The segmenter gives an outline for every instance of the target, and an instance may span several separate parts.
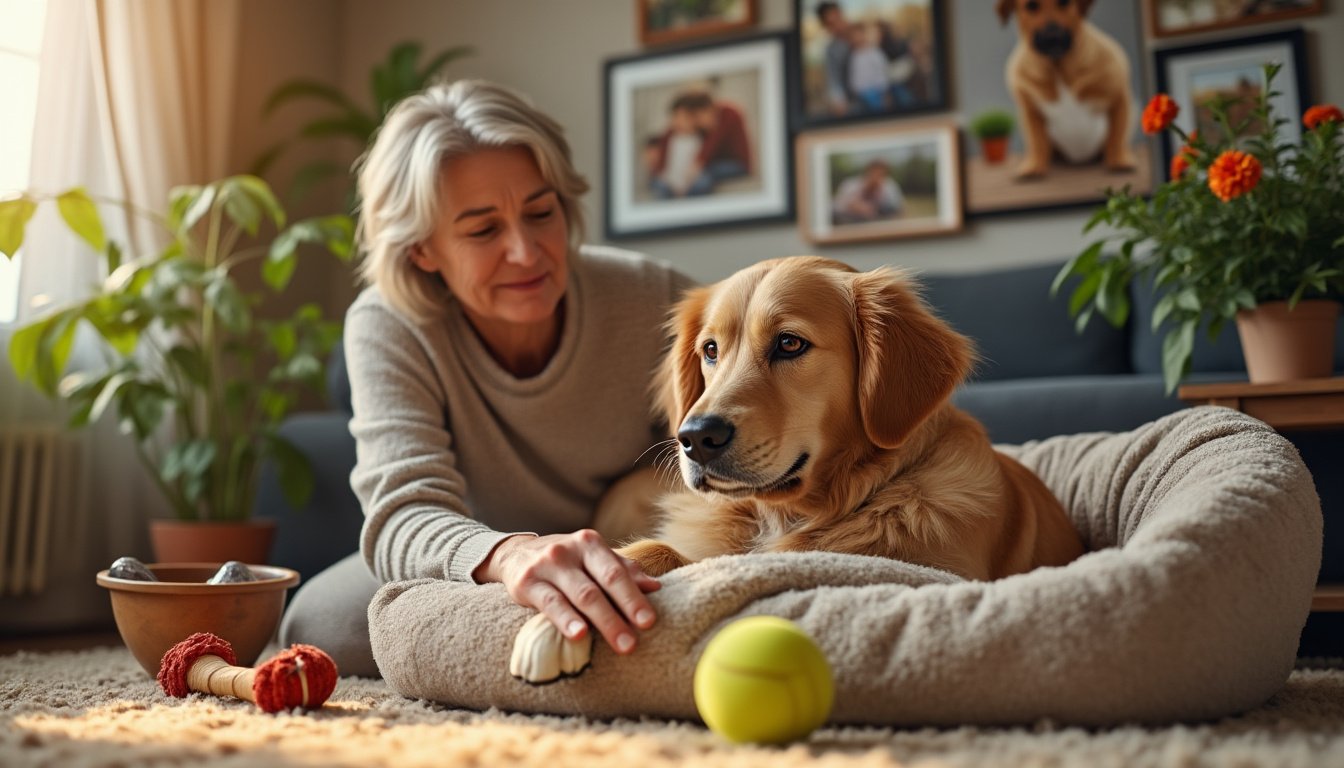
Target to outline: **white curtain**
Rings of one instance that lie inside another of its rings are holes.
[[[126,200],[143,209],[163,211],[172,186],[205,182],[226,174],[239,38],[239,0],[50,0],[40,63],[37,114],[30,188],[51,193],[82,184],[92,195]],[[168,509],[138,463],[128,440],[109,419],[73,436],[82,441],[86,458],[78,474],[89,509],[78,511],[95,543],[52,567],[73,572],[71,584],[92,584],[91,564],[101,568],[120,554],[147,554],[144,521]],[[29,225],[20,285],[20,322],[32,319],[43,307],[85,297],[89,286],[102,279],[100,258],[65,230],[52,206],[46,205]],[[5,364],[0,375],[0,425],[60,420],[55,408],[28,386],[17,383]],[[100,207],[110,237],[126,245],[129,256],[148,253],[165,242],[151,222],[106,205]],[[86,337],[78,341],[71,359],[75,367],[99,354]],[[72,587],[80,600],[89,590]],[[58,612],[62,621],[71,612],[68,606]]]

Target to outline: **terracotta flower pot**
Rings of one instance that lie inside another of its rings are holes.
[[[1303,300],[1290,311],[1286,301],[1267,302],[1258,305],[1254,310],[1239,310],[1236,320],[1251,383],[1263,383],[1330,377],[1334,368],[1334,340],[1337,318],[1341,308],[1340,303],[1328,300]]]
[[[275,529],[274,520],[253,520],[234,522],[216,522],[169,520],[150,520],[150,537],[155,559],[160,562],[224,562],[230,560],[261,564],[269,562],[270,549]]]
[[[993,137],[981,139],[981,144],[983,156],[986,162],[990,164],[997,164],[1002,162],[1006,159],[1008,144],[1008,137]]]

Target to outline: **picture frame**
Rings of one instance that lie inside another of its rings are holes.
[[[1155,50],[1154,54],[1156,86],[1159,92],[1168,94],[1181,109],[1173,122],[1188,134],[1192,130],[1201,130],[1207,138],[1215,127],[1201,121],[1200,104],[1208,101],[1216,94],[1228,94],[1230,89],[1242,89],[1248,97],[1254,95],[1254,89],[1263,87],[1263,64],[1271,59],[1282,64],[1273,86],[1278,95],[1271,98],[1270,105],[1274,114],[1288,119],[1280,130],[1281,138],[1295,144],[1301,137],[1301,114],[1311,104],[1306,61],[1305,34],[1301,28],[1282,31]],[[1176,148],[1173,136],[1168,132],[1162,132],[1163,166],[1168,168]]]
[[[1105,202],[1107,190],[1128,187],[1138,195],[1149,194],[1155,186],[1157,144],[1139,130],[1140,116],[1150,94],[1143,75],[1150,60],[1144,45],[1142,22],[1137,3],[1071,3],[1072,14],[1087,13],[1072,19],[1072,41],[1083,35],[1093,38],[1094,49],[1107,51],[1103,56],[1088,60],[1096,72],[1070,72],[1069,83],[1091,83],[1092,92],[1080,94],[1055,86],[1054,100],[1043,106],[1032,96],[1031,77],[1018,68],[1039,64],[1054,67],[1037,59],[1046,55],[1035,49],[1033,23],[1042,16],[1018,15],[1012,3],[961,3],[952,19],[954,87],[960,106],[957,117],[965,131],[962,146],[966,216],[970,218],[1091,207]],[[1007,123],[1007,133],[997,142],[982,141],[995,127],[1001,131]],[[1110,149],[1113,140],[1120,151]]]
[[[964,220],[961,190],[959,135],[954,121],[894,122],[811,131],[797,137],[796,164],[798,179],[798,222],[801,236],[810,243],[821,244],[948,234],[961,230]]]
[[[1325,0],[1279,0],[1272,4],[1245,3],[1239,0],[1144,0],[1145,12],[1151,37],[1159,38],[1238,28],[1299,18],[1323,13]]]
[[[792,158],[789,146],[787,90],[787,35],[771,33],[677,50],[611,59],[604,64],[605,196],[604,215],[605,235],[612,240],[707,227],[793,219]]]
[[[758,0],[728,0],[724,3],[703,3],[697,8],[676,0],[634,0],[637,11],[637,31],[641,43],[646,46],[670,44],[749,29],[755,26],[758,20]]]
[[[796,129],[828,126],[859,121],[889,119],[945,110],[950,102],[945,0],[794,0],[795,22],[791,42],[795,67],[790,79],[796,111],[792,120]]]

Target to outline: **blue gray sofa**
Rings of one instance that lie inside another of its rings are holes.
[[[1015,444],[1059,434],[1129,430],[1185,406],[1178,398],[1164,394],[1161,370],[1161,339],[1147,327],[1154,299],[1150,290],[1135,288],[1131,323],[1118,330],[1096,317],[1080,335],[1067,311],[1068,287],[1053,299],[1047,291],[1061,264],[1053,264],[962,274],[928,274],[921,277],[930,304],[957,329],[976,340],[982,360],[973,379],[956,394],[956,403],[982,421],[994,442]],[[351,406],[343,355],[338,346],[327,369],[330,411],[295,414],[281,429],[311,459],[316,475],[316,492],[304,509],[293,510],[284,500],[272,470],[264,469],[257,500],[257,516],[278,521],[272,563],[290,567],[309,577],[356,549],[362,516],[348,481],[355,462],[355,446],[347,427]],[[1289,434],[1315,477],[1326,518],[1322,581],[1344,581],[1344,521],[1331,524],[1331,513],[1344,514],[1344,434],[1334,431]],[[1230,326],[1212,343],[1201,334],[1194,353],[1191,381],[1246,380],[1245,366],[1235,329]],[[1344,367],[1344,320],[1336,341],[1336,364]]]

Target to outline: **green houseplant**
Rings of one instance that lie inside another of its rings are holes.
[[[301,139],[348,139],[363,150],[393,106],[407,96],[422,90],[434,81],[450,63],[473,52],[471,46],[456,46],[439,51],[422,67],[419,62],[423,48],[418,42],[406,41],[393,47],[384,60],[370,71],[371,107],[361,106],[339,89],[314,79],[295,79],[283,83],[271,92],[263,108],[264,118],[288,103],[315,101],[328,107],[326,113],[305,123],[295,136],[280,142],[267,149],[254,164],[253,173],[263,175],[277,158]],[[301,197],[316,183],[333,176],[348,177],[348,165],[330,161],[316,161],[303,165],[296,173],[290,190],[294,196]],[[354,197],[351,189],[347,199],[348,208],[353,210]]]
[[[1008,140],[1015,127],[1015,118],[1011,113],[1001,109],[988,109],[976,115],[969,124],[968,129],[971,134],[981,141],[982,155],[987,163],[995,164],[1003,162],[1007,155]]]
[[[1051,290],[1054,294],[1071,275],[1080,277],[1069,304],[1080,330],[1095,312],[1118,327],[1126,323],[1131,309],[1126,288],[1142,275],[1161,293],[1149,319],[1154,332],[1167,325],[1161,349],[1165,386],[1170,393],[1189,373],[1194,342],[1201,325],[1214,338],[1230,319],[1237,322],[1253,381],[1283,376],[1257,375],[1261,349],[1247,344],[1263,315],[1294,318],[1288,342],[1273,342],[1266,352],[1310,339],[1324,357],[1325,373],[1318,363],[1286,377],[1328,375],[1335,320],[1344,288],[1344,148],[1341,139],[1344,116],[1336,106],[1318,105],[1305,111],[1300,142],[1289,141],[1281,134],[1289,119],[1273,114],[1270,106],[1278,64],[1264,68],[1264,87],[1249,101],[1231,97],[1215,99],[1207,108],[1215,138],[1187,133],[1173,123],[1179,107],[1164,93],[1153,97],[1141,118],[1147,134],[1170,129],[1184,145],[1172,160],[1169,180],[1159,185],[1150,199],[1126,190],[1110,192],[1104,205],[1087,222],[1084,233],[1104,223],[1114,232],[1091,243],[1062,268]],[[1319,316],[1322,330],[1303,332],[1304,319]]]
[[[79,187],[54,195],[31,193],[0,202],[0,251],[12,258],[23,242],[27,223],[39,205],[54,202],[68,229],[94,249],[105,263],[107,277],[87,297],[56,308],[17,330],[10,341],[9,359],[18,377],[67,405],[71,426],[82,426],[110,413],[133,442],[139,457],[180,521],[242,521],[249,518],[259,462],[273,459],[285,494],[298,505],[312,492],[311,471],[304,456],[276,432],[278,424],[305,391],[320,391],[325,357],[339,336],[339,324],[325,321],[316,305],[304,305],[287,319],[261,320],[256,311],[265,291],[245,291],[235,278],[239,267],[260,260],[262,278],[271,291],[283,292],[294,272],[300,243],[314,243],[344,261],[351,254],[353,223],[344,213],[286,224],[286,214],[263,180],[245,175],[173,190],[164,213],[145,211],[118,201],[96,200]],[[122,206],[161,225],[167,245],[156,252],[134,256],[106,237],[97,202]],[[78,328],[92,329],[103,364],[67,372]]]

